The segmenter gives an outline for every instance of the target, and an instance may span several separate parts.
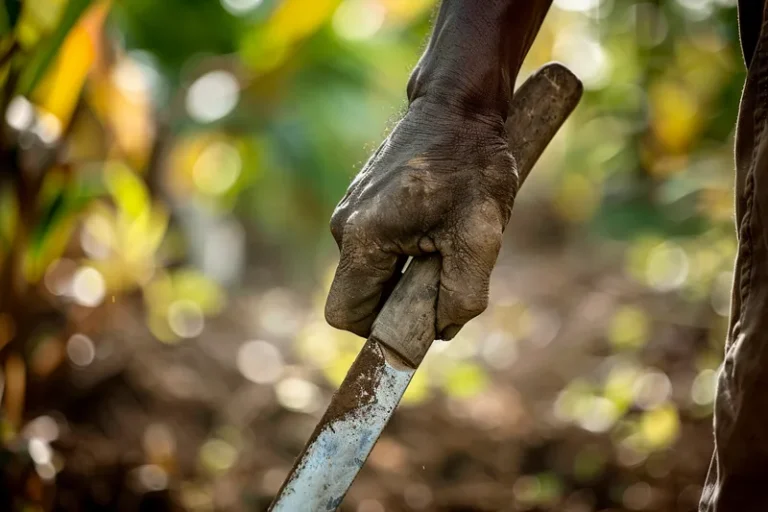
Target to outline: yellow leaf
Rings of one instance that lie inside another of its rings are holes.
[[[56,58],[55,62],[47,72],[42,81],[32,94],[35,103],[47,112],[56,116],[62,125],[68,125],[77,103],[82,89],[89,72],[94,63],[97,51],[98,31],[102,24],[108,9],[109,2],[103,1],[93,5],[67,36]]]
[[[264,29],[251,33],[246,39],[243,45],[243,52],[245,59],[253,65],[257,70],[265,72],[275,68],[282,63],[287,56],[291,46],[316,32],[333,14],[341,0],[284,0],[275,11]]]
[[[105,183],[108,190],[116,203],[121,214],[126,216],[132,220],[144,215],[148,212],[150,203],[149,194],[143,181],[133,172],[121,162],[111,162],[106,165],[104,176]]]
[[[67,124],[72,115],[95,54],[91,37],[83,27],[77,25],[67,37],[55,64],[54,64],[32,96],[36,103],[47,112],[55,115],[62,124]]]
[[[266,39],[277,43],[288,44],[295,42],[312,34],[325,22],[329,19],[340,2],[336,0],[284,0],[273,14],[265,32]]]

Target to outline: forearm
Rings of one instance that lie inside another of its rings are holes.
[[[451,103],[474,112],[497,112],[506,118],[516,76],[553,0],[443,0],[428,46],[412,75],[408,87],[408,98],[412,102],[421,97],[427,97],[439,102]]]

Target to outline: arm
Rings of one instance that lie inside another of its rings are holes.
[[[443,0],[427,49],[412,74],[408,86],[408,98],[411,103],[421,97],[450,104],[454,108],[470,111],[501,115],[506,119],[516,76],[551,4],[551,0]]]
[[[508,147],[504,126],[517,74],[552,0],[443,0],[428,47],[412,74],[408,87],[409,110],[350,185],[331,219],[331,229],[342,253],[326,306],[326,317],[331,325],[366,336],[406,257],[440,252],[442,263],[437,308],[436,331],[442,339],[451,339],[466,322],[487,308],[489,278],[499,252],[502,233],[509,218],[517,185],[517,171]]]

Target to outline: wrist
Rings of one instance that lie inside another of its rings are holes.
[[[408,113],[414,128],[420,133],[431,133],[450,134],[458,132],[464,134],[461,138],[466,143],[472,136],[482,137],[494,135],[499,136],[504,135],[506,118],[501,110],[493,108],[479,108],[458,101],[455,94],[440,94],[433,89],[428,93],[413,99],[409,104]],[[460,144],[459,140],[453,144]]]
[[[467,111],[488,114],[496,112],[506,119],[515,80],[524,59],[550,5],[552,0],[443,0],[428,46],[412,74],[408,86],[408,99],[412,104],[417,98],[428,97],[430,101]]]

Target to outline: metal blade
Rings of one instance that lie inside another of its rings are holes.
[[[289,474],[270,510],[274,512],[305,512],[332,511],[337,509],[360,469],[363,465],[407,388],[416,370],[408,366],[393,352],[370,338],[366,342],[309,441],[305,449]]]

